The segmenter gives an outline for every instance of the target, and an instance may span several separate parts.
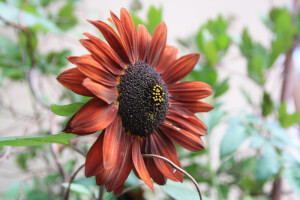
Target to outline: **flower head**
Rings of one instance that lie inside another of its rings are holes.
[[[137,32],[134,23],[127,10],[122,8],[120,19],[111,11],[111,21],[117,29],[118,34],[107,24],[101,21],[90,21],[102,34],[107,42],[87,33],[83,33],[88,39],[80,40],[81,44],[89,51],[90,55],[74,56],[67,59],[77,67],[68,70],[59,75],[57,79],[64,86],[76,93],[82,95],[92,97],[68,122],[64,131],[68,133],[73,133],[79,135],[85,135],[93,133],[99,130],[103,130],[89,151],[86,159],[85,170],[85,176],[96,176],[96,184],[105,185],[108,191],[113,191],[118,195],[123,189],[124,183],[131,170],[153,190],[153,183],[151,178],[158,184],[162,185],[166,183],[166,178],[176,181],[182,181],[184,176],[178,171],[174,172],[170,165],[161,160],[153,158],[143,158],[142,153],[156,154],[163,156],[180,166],[174,142],[191,151],[197,151],[205,149],[201,139],[206,133],[206,125],[193,114],[200,112],[206,112],[212,109],[211,105],[205,103],[199,100],[206,97],[212,93],[211,87],[205,83],[196,81],[186,82],[178,82],[191,72],[199,58],[199,54],[190,54],[177,58],[177,48],[166,45],[167,37],[167,29],[164,22],[158,25],[151,37],[144,25],[138,25]]]

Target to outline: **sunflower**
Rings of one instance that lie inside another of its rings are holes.
[[[183,175],[178,171],[174,171],[172,167],[164,161],[154,158],[144,158],[143,154],[156,154],[167,158],[180,167],[180,162],[173,142],[191,151],[204,150],[204,144],[200,137],[206,135],[206,125],[194,115],[198,112],[207,112],[214,107],[199,100],[213,94],[210,86],[202,82],[194,81],[178,82],[191,72],[199,58],[199,54],[188,54],[177,59],[177,48],[166,45],[167,37],[167,29],[164,21],[156,27],[152,37],[143,25],[138,25],[137,31],[130,15],[126,9],[122,8],[120,14],[120,20],[112,11],[110,20],[116,28],[118,34],[107,24],[101,21],[90,21],[103,35],[108,43],[88,33],[83,34],[89,39],[80,39],[81,44],[91,53],[87,55],[69,57],[68,60],[77,66],[60,74],[56,79],[65,87],[80,95],[92,97],[68,122],[63,132],[81,135],[86,135],[103,130],[87,154],[85,166],[85,173],[87,177],[96,176],[96,184],[106,186],[107,191],[117,194],[122,192],[124,184],[131,170],[154,191],[152,180],[161,185],[165,184],[167,179],[183,182]]]

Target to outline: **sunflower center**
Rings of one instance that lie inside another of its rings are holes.
[[[161,123],[163,122],[168,111],[169,103],[168,91],[164,82],[154,68],[150,67],[147,63],[142,62],[138,62],[134,65],[130,65],[129,69],[126,69],[125,74],[121,76],[121,80],[118,86],[119,96],[118,100],[119,102],[119,110],[118,112],[121,117],[124,129],[128,132],[132,135],[143,137],[150,135],[153,131],[157,130]]]

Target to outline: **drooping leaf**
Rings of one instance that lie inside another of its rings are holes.
[[[294,192],[300,197],[300,175],[299,170],[300,172],[300,167],[298,166],[292,166],[285,169],[284,168],[283,174],[284,176],[287,180],[289,184],[293,191]]]
[[[51,106],[51,110],[54,114],[62,116],[71,116],[75,114],[84,104],[85,103],[72,103],[74,104],[64,105],[58,105],[52,104]]]
[[[273,112],[274,104],[273,106],[273,101],[269,93],[268,93],[264,91],[261,107],[262,109],[262,115],[266,117],[267,116]]]
[[[58,143],[68,145],[70,140],[76,135],[73,134],[72,134],[63,133],[59,134],[44,136],[20,136],[8,137],[4,137],[0,138],[0,146],[33,146],[46,144],[53,143]]]
[[[216,98],[220,96],[226,92],[229,88],[229,78],[227,78],[221,82],[217,84],[216,85],[214,88],[214,97]]]

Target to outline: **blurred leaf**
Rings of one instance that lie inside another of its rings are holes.
[[[27,12],[23,11],[18,8],[8,4],[1,2],[0,3],[0,9],[1,11],[0,16],[1,16],[5,19],[16,24],[19,24],[19,13],[22,13],[22,25],[26,27],[38,27],[41,29],[48,30],[56,33],[60,33],[60,29],[51,21],[41,16],[32,14],[32,13]],[[1,25],[1,20],[0,23]]]
[[[252,100],[248,92],[246,92],[248,91],[243,88],[240,89],[240,90],[242,94],[245,98],[247,101],[249,105],[254,105]]]
[[[93,196],[92,194],[89,190],[89,189],[82,185],[74,183],[71,183],[70,188],[70,190],[79,194],[82,194],[87,196],[91,198],[93,198]],[[62,186],[66,188],[68,188],[68,183],[62,183]]]
[[[130,13],[135,25],[136,30],[138,26],[140,24],[145,24],[142,19],[137,16],[135,12],[131,12],[133,13]]]
[[[200,71],[193,70],[188,76],[187,79],[191,80],[192,81],[201,81],[206,83],[212,86],[214,86],[216,84],[217,80],[217,74],[216,70],[210,68],[204,67],[203,66],[200,70]]]
[[[72,4],[65,4],[60,10],[56,19],[56,23],[58,27],[64,31],[66,31],[74,27],[77,23],[77,19],[75,15],[74,14],[74,5]]]
[[[200,199],[196,189],[194,190],[191,189],[184,184],[182,183],[176,182],[169,180],[168,179],[166,185],[160,186],[162,189],[164,191],[172,197],[177,200],[195,200]],[[208,200],[208,199],[203,196],[203,200]]]
[[[8,137],[4,137],[0,138],[0,146],[30,146],[41,145],[51,143],[57,143],[64,144],[68,145],[71,138],[75,136],[75,135],[67,133],[60,133],[62,134],[58,134],[46,136],[22,136]]]
[[[216,105],[215,106],[213,110],[209,112],[207,120],[206,119],[205,123],[207,126],[207,131],[209,135],[215,127],[221,122],[226,115],[227,113],[225,112],[221,109],[219,108],[222,106]]]
[[[264,128],[269,131],[270,135],[268,139],[273,145],[280,149],[283,149],[288,146],[292,146],[292,140],[291,138],[287,133],[280,125],[277,121],[276,122],[272,122],[266,123],[264,124]]]
[[[221,35],[217,37],[216,41],[216,45],[217,49],[222,50],[226,50],[228,47],[230,43],[230,39],[228,35],[226,34],[221,34]]]
[[[253,47],[252,40],[248,32],[248,30],[246,27],[243,31],[242,35],[242,39],[240,45],[240,49],[243,55],[249,59],[250,58],[252,54],[251,52]]]
[[[258,161],[255,176],[256,174],[256,179],[259,181],[263,181],[268,179],[272,176],[278,173],[281,165],[276,152],[274,148],[269,144],[267,144],[263,146],[261,155]]]
[[[286,104],[287,103],[283,102],[280,107],[278,115],[278,119],[281,124],[281,125],[283,128],[287,128],[297,123],[299,123],[300,119],[300,113],[299,111],[295,112],[292,114],[288,114],[286,108]]]
[[[3,200],[12,200],[19,199],[20,195],[20,192],[21,182],[19,181],[12,183],[5,192],[3,196]],[[22,186],[22,192],[23,196],[25,193],[25,195],[29,193],[30,189],[27,183],[23,183]]]
[[[273,111],[273,106],[274,108],[273,102],[270,95],[266,92],[264,91],[261,107],[262,109],[262,115],[265,117],[272,113]]]
[[[290,186],[295,193],[300,197],[300,175],[299,170],[300,172],[300,167],[298,166],[294,166],[284,169],[283,174],[284,176],[287,180]]]
[[[226,79],[222,81],[223,82],[217,84],[214,88],[214,97],[216,98],[220,96],[226,92],[229,88],[229,83],[228,85],[229,79],[230,78],[226,78]]]
[[[209,42],[203,44],[203,49],[202,49],[206,59],[207,59],[207,62],[210,67],[213,67],[217,62],[217,58],[218,54],[217,49],[214,42],[213,41],[209,41]]]
[[[253,55],[248,62],[247,68],[249,77],[253,79],[257,84],[262,85],[266,82],[265,81],[263,71],[263,62],[262,58],[258,55]]]
[[[221,142],[220,151],[220,155],[221,159],[225,158],[225,157],[230,155],[238,149],[238,148],[249,136],[246,130],[246,127],[240,123],[239,119],[231,119],[231,122],[229,122],[230,124],[226,131],[226,132]]]
[[[250,147],[255,149],[259,149],[263,147],[266,143],[266,140],[258,133],[256,129],[255,130],[255,134],[254,132],[252,139],[251,137]]]
[[[157,8],[153,6],[150,6],[150,7],[147,14],[148,24],[147,22],[146,26],[150,34],[152,35],[157,25],[161,23],[162,19],[162,14],[163,10],[162,7]]]
[[[58,105],[52,104],[51,106],[51,110],[54,114],[62,116],[72,116],[85,104],[83,103],[72,103],[74,104],[64,105]]]

